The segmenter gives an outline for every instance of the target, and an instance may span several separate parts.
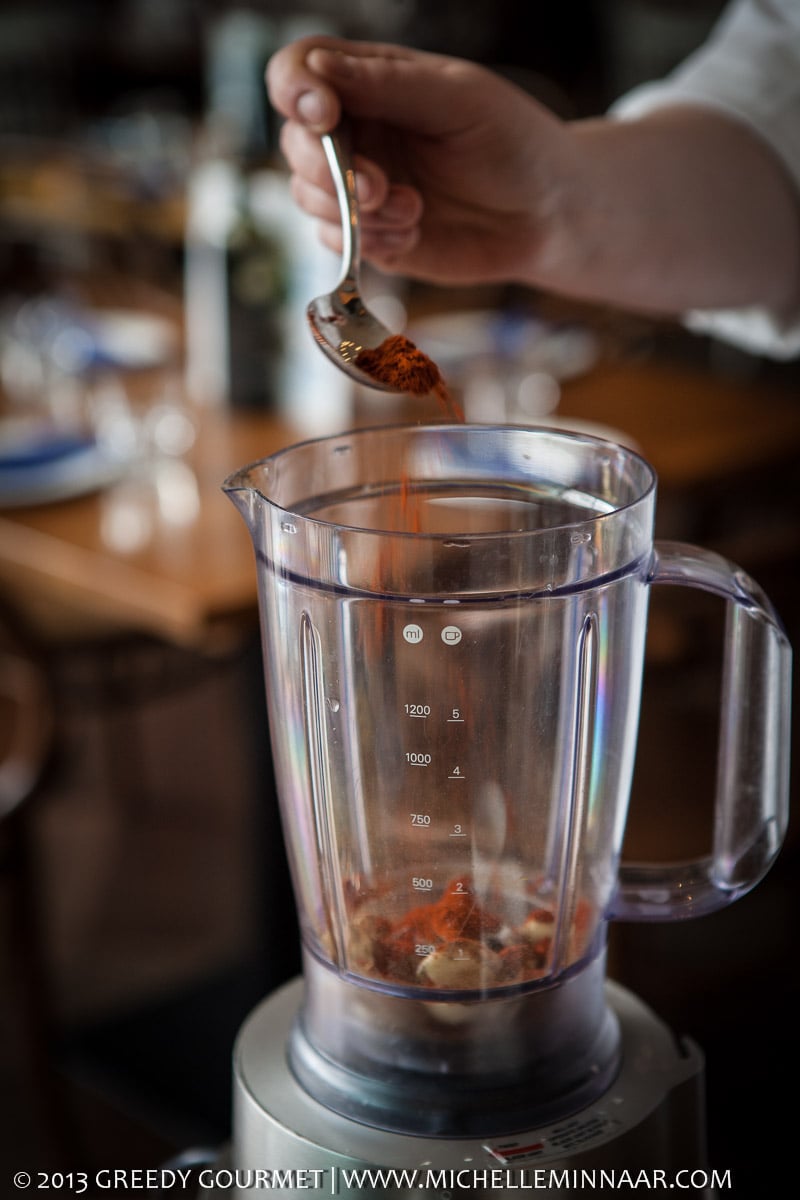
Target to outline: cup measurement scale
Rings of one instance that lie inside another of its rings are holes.
[[[448,708],[446,700],[435,706],[427,702],[406,702],[403,706],[403,714],[412,720],[424,722],[426,736],[423,742],[441,747],[441,739],[430,732],[430,724],[436,720],[435,711],[443,708],[447,715],[443,718],[447,726],[467,726],[461,705]],[[405,762],[410,768],[433,769],[438,780],[440,776],[438,760],[445,756],[438,752],[411,750],[405,752]],[[446,751],[455,763],[445,778],[447,782],[465,783],[468,777],[460,764],[463,741],[460,741],[451,755],[449,744]],[[421,647],[425,636],[422,626],[416,623],[408,623],[403,626],[402,635],[405,642],[414,647]],[[440,630],[440,641],[448,648],[458,646],[463,638],[461,627],[448,623]],[[408,813],[412,826],[427,831],[435,831],[434,819],[429,811]],[[432,894],[439,882],[430,876],[412,876],[411,886],[414,891]],[[453,822],[447,838],[467,841],[468,837],[465,827],[469,822],[466,812],[461,821]],[[423,959],[436,951],[436,946],[431,943],[417,943],[414,952]],[[451,895],[466,898],[470,895],[462,880],[456,879],[453,884]],[[429,788],[423,787],[423,793],[427,795]],[[467,859],[464,870],[470,866]],[[443,785],[437,784],[438,791]],[[460,733],[466,735],[463,728]]]

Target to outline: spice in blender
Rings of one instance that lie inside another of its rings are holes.
[[[555,922],[553,911],[536,905],[518,923],[510,924],[489,905],[478,904],[470,875],[463,875],[450,881],[436,901],[415,906],[394,919],[386,915],[383,895],[371,890],[360,892],[356,886],[348,889],[350,900],[348,951],[349,966],[362,974],[392,983],[446,989],[466,989],[519,984],[543,978],[552,968],[550,958]],[[569,946],[569,961],[577,961],[589,946],[592,907],[582,898],[576,906]],[[498,909],[502,904],[502,897],[497,898]]]

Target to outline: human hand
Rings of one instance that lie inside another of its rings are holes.
[[[267,89],[272,104],[286,119],[281,131],[281,147],[292,173],[291,186],[295,201],[320,223],[320,239],[334,251],[342,249],[339,210],[319,135],[335,127],[343,109],[351,120],[362,225],[362,255],[382,270],[442,284],[530,281],[536,278],[536,261],[552,234],[551,223],[559,208],[556,199],[570,143],[562,123],[521,89],[477,64],[402,47],[319,36],[303,38],[277,51],[267,66]]]
[[[341,251],[339,210],[319,135],[334,128],[343,110],[351,120],[362,222],[361,253],[379,269],[438,284],[521,283],[581,299],[657,313],[766,305],[780,312],[797,310],[800,227],[796,189],[778,157],[745,123],[707,105],[675,104],[634,120],[592,119],[564,123],[520,88],[478,64],[403,47],[319,36],[301,39],[277,51],[267,66],[267,88],[274,107],[286,117],[280,142],[292,173],[292,192],[299,206],[320,221],[320,237],[332,250]]]

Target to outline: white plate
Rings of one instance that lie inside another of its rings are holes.
[[[98,357],[122,369],[142,369],[158,366],[168,361],[176,348],[176,333],[170,322],[158,316],[134,311],[97,309],[89,316],[89,325]]]
[[[14,508],[55,502],[80,496],[105,487],[120,477],[126,465],[118,459],[113,458],[94,441],[40,430],[30,430],[26,438],[18,425],[4,427],[0,423],[0,508]]]

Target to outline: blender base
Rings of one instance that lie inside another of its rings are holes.
[[[554,1124],[506,1136],[463,1138],[431,1138],[379,1130],[332,1112],[313,1099],[295,1079],[286,1062],[286,1044],[302,998],[303,980],[297,978],[267,998],[249,1015],[240,1032],[234,1054],[234,1134],[229,1156],[231,1196],[246,1198],[265,1188],[291,1198],[313,1193],[357,1197],[390,1193],[406,1197],[465,1194],[495,1198],[529,1189],[546,1189],[551,1179],[561,1197],[583,1194],[595,1171],[597,1187],[601,1171],[612,1172],[619,1190],[640,1171],[664,1173],[661,1186],[672,1186],[677,1173],[706,1170],[703,1056],[693,1042],[678,1038],[636,996],[609,980],[606,985],[608,1003],[619,1020],[622,1036],[622,1064],[615,1082],[598,1100]],[[370,1169],[390,1174],[352,1174]]]

